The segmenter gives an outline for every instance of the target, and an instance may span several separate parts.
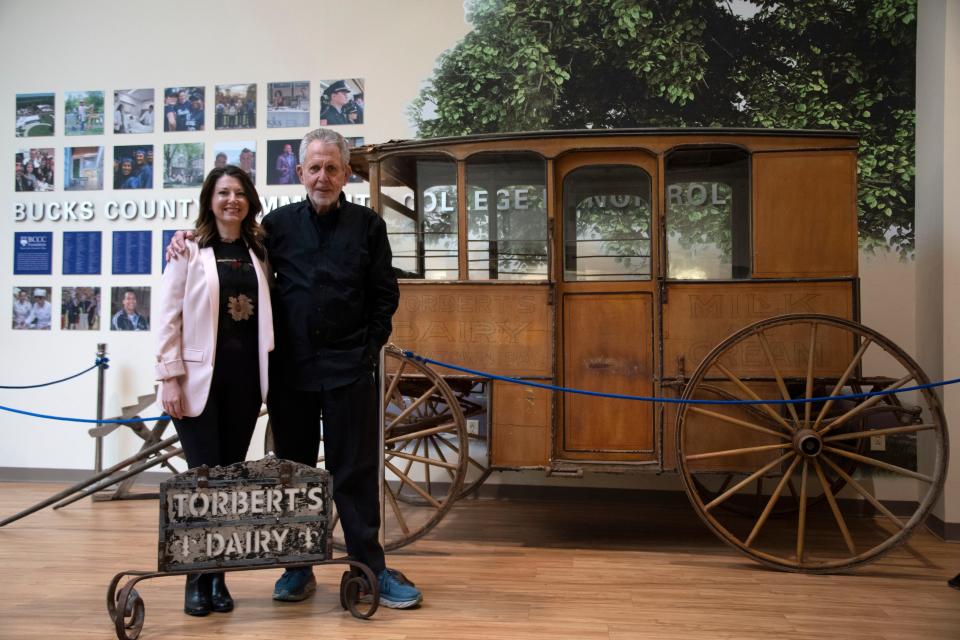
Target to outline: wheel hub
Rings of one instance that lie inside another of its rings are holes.
[[[822,452],[823,444],[821,436],[815,431],[808,428],[798,430],[794,435],[793,442],[796,451],[801,455],[811,458],[818,456]]]

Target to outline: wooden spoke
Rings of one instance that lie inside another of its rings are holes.
[[[384,395],[385,401],[385,405],[389,403],[390,399],[393,398],[401,381],[403,372],[407,365],[407,360],[402,360],[400,365],[389,385]]]
[[[786,386],[782,376],[776,364],[766,336],[763,331],[758,331],[757,336],[771,368],[773,370],[782,399],[787,400],[792,399]],[[793,403],[787,403],[787,407],[797,428],[800,426],[800,421],[795,407]]]
[[[388,487],[385,492],[388,498],[388,502],[391,506],[393,512],[404,534],[409,536],[410,530],[402,514],[396,498],[391,490]]]
[[[918,432],[921,431],[935,429],[937,425],[928,423],[923,424],[913,425],[899,427],[894,427],[833,435],[823,438],[824,442],[835,442],[845,440],[861,439],[876,436]]]
[[[456,423],[451,422],[426,429],[389,438],[385,440],[385,444],[395,444],[404,441],[408,441],[414,439],[420,439],[435,434],[449,431],[456,428]]]
[[[442,505],[432,496],[426,492],[415,482],[406,475],[401,472],[398,468],[391,463],[387,462],[384,464],[404,483],[426,500],[437,509],[442,508]]]
[[[868,491],[859,483],[831,460],[823,455],[823,460],[843,479],[877,509],[895,523],[899,529],[903,529],[904,525],[899,518],[898,518]]]
[[[822,406],[812,427],[813,430],[818,430],[822,421],[833,404],[833,398],[839,394],[849,378],[860,363],[867,349],[872,342],[870,338],[865,338],[857,352],[838,381],[834,386],[830,394],[830,399]]]
[[[427,467],[436,466],[448,469],[456,469],[458,465],[443,461],[433,459],[429,457],[401,452],[394,452],[393,456],[405,459],[411,462],[418,462],[427,466]],[[419,442],[428,442],[425,438]],[[424,449],[429,449],[429,445],[425,445]]]
[[[455,480],[455,475],[453,471],[459,466],[454,464],[449,464],[439,445],[436,441],[439,437],[431,436],[427,438],[427,442],[432,444],[438,456],[442,462],[447,464],[442,465],[445,469],[450,477],[451,480]]]
[[[797,562],[802,564],[803,562],[807,504],[808,480],[808,474],[809,464],[808,460],[804,459],[801,474],[801,482],[799,502],[798,525],[796,554]]]
[[[820,430],[820,434],[824,435],[830,431],[843,424],[860,413],[884,399],[885,395],[876,395],[868,398],[862,403],[853,408],[835,420],[831,421],[827,426]],[[885,390],[892,391],[904,386],[908,382],[914,379],[914,374],[911,373],[901,378]]]
[[[747,547],[751,546],[768,518],[772,510],[779,498],[786,484],[797,465],[800,461],[800,456],[794,458],[792,462],[775,488],[758,520],[745,543]]]
[[[815,471],[819,479],[823,489],[824,495],[827,499],[839,528],[842,534],[849,551],[852,555],[856,555],[856,549],[844,519],[840,511],[830,486],[818,461],[814,458],[813,462]]]
[[[407,462],[403,472],[405,475],[409,475],[410,470],[412,467],[414,460],[406,457]],[[418,439],[413,451],[414,457],[418,453],[423,440]],[[391,452],[390,460],[391,460],[395,457],[403,457],[399,455],[403,450],[395,450]]]
[[[790,451],[779,458],[769,463],[739,482],[703,507],[708,511],[714,507],[722,503],[738,491],[789,458],[796,454]]]
[[[809,345],[808,362],[806,377],[805,398],[807,400],[804,404],[804,422],[809,424],[810,420],[812,403],[809,401],[813,396],[813,370],[815,359],[816,337],[818,325],[815,321],[811,326]]]
[[[685,460],[689,461],[746,454],[772,450],[788,448],[792,447],[792,443],[784,443],[780,444],[766,445],[742,448],[690,455],[686,456]]]
[[[852,452],[828,446],[824,446],[824,450],[859,462],[873,466],[902,475],[929,483],[932,483],[934,479],[932,477],[901,467]]]
[[[780,439],[789,440],[790,438],[782,432],[776,431],[736,418],[695,406],[690,406],[689,411],[749,429],[775,437]]]
[[[434,383],[430,388],[410,404],[405,407],[390,423],[386,428],[390,429],[396,424],[400,422],[408,416],[421,405],[428,400],[437,389],[438,384]]]
[[[764,400],[758,396],[732,372],[719,362],[714,364],[722,373],[752,400],[759,401]],[[762,409],[789,433],[792,433],[795,429],[791,426],[774,410],[767,404],[760,404],[758,406]]]
[[[335,510],[331,521],[329,530],[332,532],[336,527],[340,519],[339,512]]]

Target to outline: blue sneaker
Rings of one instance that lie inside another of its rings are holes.
[[[316,580],[311,567],[288,568],[276,583],[273,594],[273,600],[291,602],[299,602],[311,596],[316,590]]]
[[[378,576],[380,604],[389,608],[404,609],[418,606],[423,600],[421,591],[401,573],[390,569],[385,569]]]

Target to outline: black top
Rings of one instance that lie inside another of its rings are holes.
[[[391,318],[398,305],[399,289],[391,264],[392,258],[384,221],[369,208],[347,202],[342,193],[337,207],[325,214],[317,214],[308,199],[279,208],[264,217],[265,245],[276,279],[273,297],[275,348],[271,355],[271,384],[287,384],[303,390],[331,389],[351,383],[364,373],[372,370],[375,357],[392,332]]]
[[[211,244],[217,264],[220,292],[216,360],[218,367],[253,367],[253,371],[258,371],[258,324],[257,320],[258,298],[258,282],[249,251],[243,241],[225,242],[218,239]]]

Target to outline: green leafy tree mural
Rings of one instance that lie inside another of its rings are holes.
[[[743,4],[752,11],[733,12],[730,2],[711,0],[473,0],[467,14],[475,29],[441,57],[432,77],[410,109],[420,136],[429,137],[503,131],[600,127],[739,126],[853,130],[862,134],[859,173],[860,239],[866,250],[886,245],[906,256],[913,250],[915,0],[811,0],[806,2],[763,0]]]

